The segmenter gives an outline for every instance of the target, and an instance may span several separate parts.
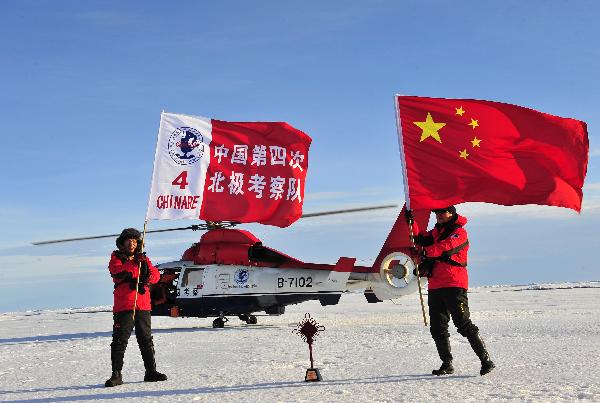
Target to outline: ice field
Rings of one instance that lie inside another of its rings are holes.
[[[451,328],[451,336],[456,372],[452,376],[436,377],[429,374],[440,364],[432,339],[423,324],[417,294],[393,302],[367,304],[362,294],[344,294],[337,306],[321,307],[317,301],[289,307],[286,314],[278,317],[259,316],[258,325],[248,325],[232,317],[224,329],[212,329],[211,319],[154,317],[153,323],[158,369],[169,376],[168,382],[143,383],[144,369],[134,335],[130,340],[123,371],[124,385],[106,389],[103,384],[110,374],[110,349],[112,317],[108,307],[100,307],[0,314],[0,401],[39,402],[77,401],[217,401],[222,402],[257,401],[491,401],[508,400],[531,401],[600,401],[600,282],[487,287],[470,289],[469,297],[473,321],[478,327],[498,368],[484,377],[479,376],[479,362],[466,341]],[[315,363],[325,379],[317,383],[304,383],[304,376],[309,360],[307,345],[293,331],[307,312],[326,328],[315,342]]]

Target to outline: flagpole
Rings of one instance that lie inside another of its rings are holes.
[[[421,282],[420,283],[419,263],[416,261],[415,266],[417,280],[421,307],[424,324],[426,328],[428,325],[427,319],[425,311],[423,298]],[[409,222],[409,236],[411,243],[412,248],[415,249],[416,247],[414,240],[413,227],[412,225],[414,220],[410,219]]]
[[[135,295],[132,317],[132,318],[135,324],[135,318],[136,308],[139,291],[139,287],[141,272],[141,266],[142,264],[141,259],[138,263],[138,274],[136,282]],[[142,236],[140,241],[141,243],[141,253],[143,257],[144,247],[144,242],[147,226],[147,220],[145,220],[143,228],[143,231]]]
[[[148,217],[150,209],[150,193],[148,203],[146,215],[144,223],[142,236],[141,241],[141,252],[144,253],[144,244],[145,236],[147,229]],[[140,273],[141,275],[141,262],[138,262],[138,275],[136,283],[136,291],[132,316],[135,323],[135,315],[138,296]],[[159,152],[158,145],[160,136],[160,132],[162,127],[163,121],[163,114],[165,113],[164,108],[161,112],[161,116],[159,124],[159,129],[157,137],[157,143],[154,162],[156,162],[157,157]],[[153,174],[151,180],[151,188],[154,181],[154,176],[156,173],[156,169],[153,169]]]
[[[157,136],[155,151],[155,156],[153,164],[153,173],[151,178],[149,198],[147,208],[145,220],[148,221],[148,217],[150,213],[150,206],[152,193],[152,189],[154,182],[157,169],[155,165],[159,155],[159,150],[160,134],[162,129],[163,123],[163,116],[166,110],[162,109],[161,114]]]
[[[405,195],[406,210],[410,212],[410,203],[408,179],[405,158],[403,142],[403,136],[400,116],[398,95],[394,95],[394,102],[396,114],[396,121],[398,137],[399,148],[403,175],[403,179]],[[419,295],[420,302],[424,324],[427,328],[428,324],[424,306],[422,287],[420,280],[419,269],[419,263],[415,262],[416,269],[416,273]],[[414,240],[413,225],[413,221],[411,218],[408,223],[410,240],[412,249],[417,248]]]
[[[403,176],[403,181],[405,194],[405,198],[406,206],[407,210],[411,210],[410,206],[409,189],[408,181],[407,176],[407,172],[403,142],[403,136],[401,122],[399,107],[398,99],[399,95],[395,95],[394,100],[396,115],[396,123],[398,135],[399,150],[401,159],[401,163]]]

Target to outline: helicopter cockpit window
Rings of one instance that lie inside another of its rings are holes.
[[[182,287],[186,287],[201,288],[203,281],[203,268],[188,268],[185,272],[182,281]]]
[[[170,268],[161,270],[161,276],[159,281],[160,283],[164,283],[176,285],[177,284],[181,268],[177,267],[178,268]]]

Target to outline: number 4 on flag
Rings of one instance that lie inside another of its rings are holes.
[[[177,186],[181,189],[185,189],[189,183],[188,184],[187,179],[188,171],[183,171],[172,181],[172,185]]]

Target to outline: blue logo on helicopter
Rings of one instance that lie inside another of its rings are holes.
[[[235,280],[237,284],[243,284],[247,282],[249,278],[249,272],[248,270],[244,268],[240,268],[235,272],[234,277]]]

